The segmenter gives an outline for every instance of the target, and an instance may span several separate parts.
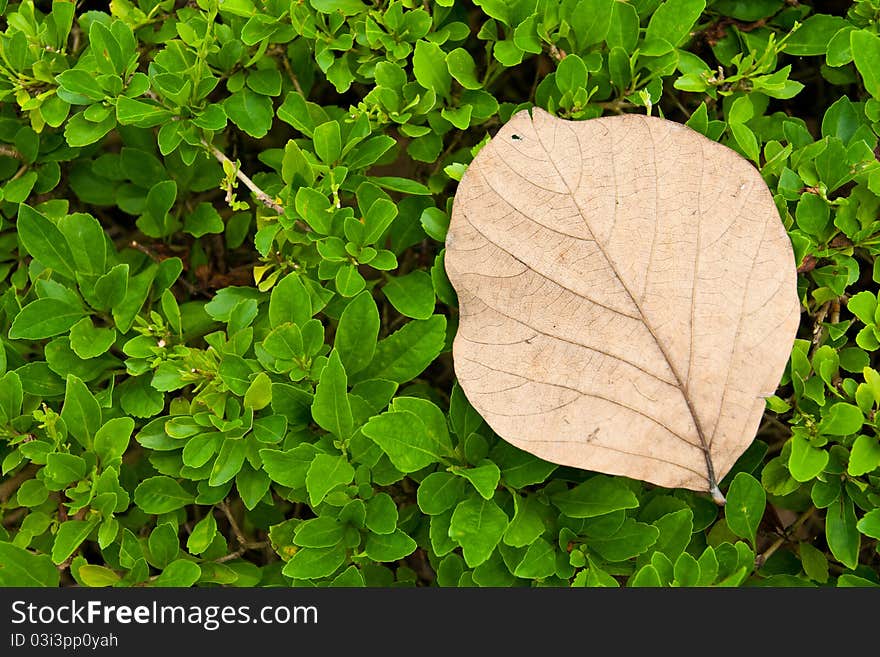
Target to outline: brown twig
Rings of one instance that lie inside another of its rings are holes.
[[[0,156],[3,156],[21,160],[23,158],[21,153],[15,148],[11,146],[4,144],[0,144]]]
[[[823,323],[828,313],[831,306],[831,301],[827,301],[817,310],[812,329],[812,344],[810,356],[811,358],[822,341],[824,334],[824,330]]]
[[[27,171],[29,167],[27,164],[22,164],[22,165],[8,182],[11,182],[17,180],[23,176]]]
[[[594,102],[593,105],[597,105],[604,110],[612,111],[618,114],[623,114],[626,109],[631,109],[639,106],[622,98],[617,99],[612,101]]]
[[[37,466],[30,464],[12,477],[0,484],[0,503],[4,503],[10,499],[12,495],[16,493],[18,489],[24,481],[33,478],[38,470]]]
[[[228,522],[239,545],[239,555],[250,549],[259,549],[265,546],[265,541],[251,541],[245,536],[226,501],[223,501],[216,505],[222,511]]]
[[[281,61],[284,68],[295,88],[297,92],[305,98],[306,96],[303,90],[297,77],[292,68],[288,59],[285,54],[282,54]]]
[[[3,514],[2,525],[7,528],[15,527],[16,523],[31,511],[28,507],[21,507],[11,512]]]
[[[202,141],[203,145],[209,149],[212,154],[221,164],[228,163],[234,167],[236,178],[242,182],[256,197],[262,204],[271,209],[280,215],[285,213],[284,207],[278,203],[259,187],[242,171],[238,165],[229,158],[221,151],[206,141]]]
[[[816,507],[810,507],[797,518],[789,527],[785,529],[783,535],[779,536],[764,552],[756,556],[755,561],[755,568],[756,570],[763,566],[770,557],[786,542],[790,540],[792,536],[816,511]]]

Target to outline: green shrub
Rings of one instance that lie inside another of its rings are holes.
[[[880,0],[859,0],[842,15],[816,14],[810,4],[775,0],[582,0],[380,1],[340,0],[114,0],[109,15],[80,2],[0,2],[0,337],[1,584],[166,585],[587,585],[867,585],[880,583],[880,443],[876,434],[880,376],[872,366],[880,343],[879,266]],[[454,186],[486,137],[517,110],[535,104],[563,118],[588,119],[612,112],[658,113],[731,146],[761,168],[795,247],[803,312],[800,338],[756,440],[722,484],[729,504],[721,510],[706,495],[550,465],[494,436],[454,383],[450,351],[458,304],[443,269],[443,244]]]

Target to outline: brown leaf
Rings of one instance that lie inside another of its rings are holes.
[[[479,153],[461,181],[455,198],[445,260],[448,275],[459,296],[461,319],[453,350],[456,373],[469,401],[503,439],[550,462],[640,479],[664,486],[710,491],[719,503],[724,500],[716,485],[754,438],[765,406],[764,398],[775,391],[790,353],[799,320],[794,254],[771,196],[759,173],[735,152],[677,123],[633,114],[569,123],[538,109],[517,113]]]

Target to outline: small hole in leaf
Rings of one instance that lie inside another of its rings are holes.
[[[510,136],[512,140],[520,140],[522,139],[518,134],[514,134]]]

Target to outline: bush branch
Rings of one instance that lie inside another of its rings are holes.
[[[234,167],[236,178],[242,182],[257,198],[263,205],[273,210],[280,215],[285,213],[284,208],[253,182],[240,168],[237,164],[228,158],[224,153],[214,146],[206,141],[202,142],[210,151],[215,158],[222,164],[227,162]]]
[[[783,535],[779,536],[764,552],[758,555],[755,560],[755,570],[761,568],[768,559],[786,542],[790,540],[793,535],[816,511],[816,507],[811,507],[803,513],[788,527],[784,531]]]

